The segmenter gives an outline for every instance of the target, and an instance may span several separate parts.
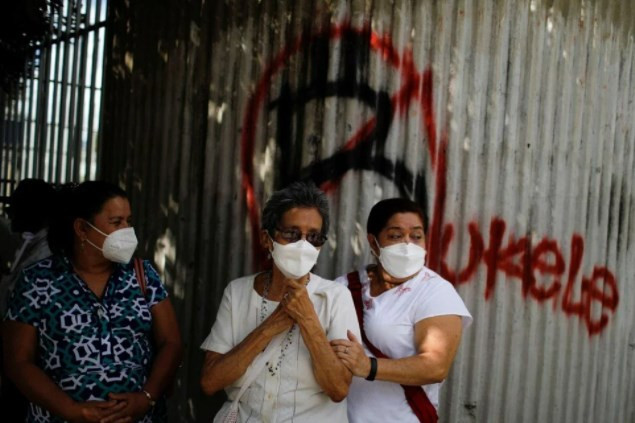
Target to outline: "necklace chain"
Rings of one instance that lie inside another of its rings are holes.
[[[280,370],[282,362],[286,355],[286,352],[293,342],[293,337],[295,326],[295,324],[290,327],[281,346],[281,352],[275,365],[275,367],[271,361],[266,363],[269,372],[273,377]],[[267,299],[271,285],[272,280],[272,276],[271,272],[267,272],[265,277],[260,312],[260,323],[261,325],[268,316]]]

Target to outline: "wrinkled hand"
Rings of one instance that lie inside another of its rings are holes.
[[[286,291],[281,302],[284,309],[293,319],[299,323],[302,323],[305,318],[315,313],[313,304],[309,297],[308,292],[305,285],[292,279],[285,279]]]
[[[151,407],[149,400],[142,392],[134,392],[132,393],[110,393],[109,398],[117,401],[118,404],[123,404],[123,407],[119,410],[100,420],[100,423],[117,423],[132,422],[140,420],[150,409]]]
[[[124,408],[125,404],[121,404],[113,400],[108,401],[90,401],[78,403],[76,405],[69,420],[74,423],[88,423],[99,422],[103,419],[112,414],[118,412]]]
[[[330,342],[331,346],[338,357],[342,362],[351,372],[355,376],[366,378],[370,372],[370,359],[366,354],[362,345],[351,331],[348,329],[347,334],[348,340],[342,339],[337,339]]]
[[[294,323],[295,323],[289,314],[285,311],[284,307],[280,304],[266,320],[262,324],[269,330],[271,335],[274,336],[282,332],[289,330]]]

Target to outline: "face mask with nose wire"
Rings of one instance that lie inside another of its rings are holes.
[[[387,273],[398,279],[402,279],[417,273],[423,268],[427,251],[421,246],[411,243],[400,243],[391,245],[384,247],[380,246],[378,241],[375,237],[375,241],[380,251],[378,258],[382,266]]]
[[[315,265],[319,255],[320,250],[304,239],[300,239],[299,241],[287,244],[279,244],[270,237],[273,244],[273,248],[270,252],[277,268],[282,272],[285,277],[292,279],[298,279],[308,274]]]
[[[109,234],[104,233],[89,222],[85,221],[89,226],[106,237],[102,247],[101,248],[86,239],[87,242],[96,249],[100,250],[105,258],[113,262],[124,264],[130,262],[138,244],[138,242],[133,228],[131,227],[119,229]]]

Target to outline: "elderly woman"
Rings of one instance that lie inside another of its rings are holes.
[[[226,287],[214,325],[201,347],[207,351],[201,378],[202,389],[208,396],[224,388],[230,397],[213,421],[222,421],[230,411],[232,401],[237,409],[238,421],[343,422],[347,421],[345,398],[352,378],[351,373],[337,357],[329,344],[329,340],[345,337],[348,330],[358,336],[359,329],[351,296],[346,288],[309,272],[317,261],[320,248],[325,242],[329,224],[328,205],[325,195],[312,184],[298,182],[274,193],[264,207],[262,218],[261,244],[273,257],[272,270],[236,279]],[[244,375],[248,369],[257,368],[256,376],[251,385]],[[267,362],[259,364],[258,358],[263,350],[272,354]],[[244,388],[248,388],[238,401],[240,387]]]
[[[173,309],[164,287],[155,271],[147,261],[131,260],[138,242],[131,224],[130,204],[125,192],[108,182],[90,181],[68,190],[56,204],[65,209],[49,228],[49,243],[54,255],[25,269],[15,288],[3,330],[7,373],[30,401],[27,422],[128,422],[132,421],[159,422],[164,420],[165,410],[162,395],[172,380],[180,359],[181,349],[180,337]]]
[[[448,373],[460,342],[462,330],[470,324],[472,319],[463,302],[451,284],[425,266],[425,221],[423,212],[418,205],[408,200],[395,198],[381,201],[372,208],[367,223],[367,237],[372,253],[378,260],[377,265],[370,265],[335,280],[351,290],[362,329],[363,345],[358,337],[351,333],[346,338],[332,341],[332,346],[345,365],[355,376],[348,400],[348,414],[350,422],[436,422],[440,386]]]

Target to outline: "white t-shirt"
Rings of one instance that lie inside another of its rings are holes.
[[[277,371],[271,372],[267,366],[245,392],[239,402],[240,422],[329,422],[336,423],[348,421],[346,402],[334,403],[323,391],[314,377],[310,354],[301,336],[299,328],[295,325],[290,337],[282,343],[281,350],[284,354]],[[262,322],[261,309],[263,299],[254,289],[255,274],[232,281],[225,289],[215,322],[210,333],[201,346],[205,350],[225,354],[238,344]],[[307,290],[328,340],[347,338],[347,329],[359,335],[359,326],[350,291],[343,286],[310,273]],[[237,395],[243,381],[242,377],[225,389],[229,399],[217,414],[214,421],[220,421]],[[265,318],[274,311],[279,303],[267,300]],[[276,366],[280,356],[276,355],[272,367]]]
[[[462,317],[463,329],[472,322],[472,317],[453,286],[434,272],[426,267],[415,277],[375,297],[370,296],[370,281],[365,268],[358,270],[362,287],[362,299],[364,306],[364,327],[367,338],[376,348],[389,357],[397,359],[416,355],[417,351],[414,342],[414,327],[417,322],[427,318],[445,315],[457,315]],[[350,422],[409,422],[418,423],[418,419],[407,402],[403,389],[398,383],[375,380],[371,382],[355,376],[348,394],[348,416]],[[422,386],[431,402],[438,409],[440,383]],[[348,281],[345,274],[335,280],[348,287]],[[368,356],[373,355],[366,349]]]

